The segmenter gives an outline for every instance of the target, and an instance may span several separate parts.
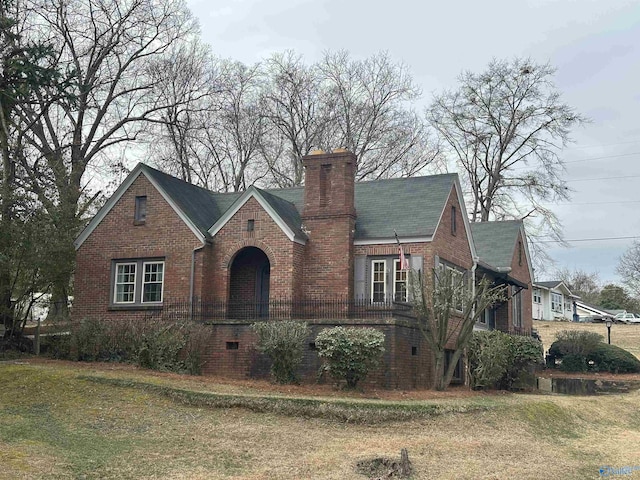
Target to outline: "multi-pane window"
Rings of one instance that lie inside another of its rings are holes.
[[[463,311],[464,307],[464,297],[465,291],[464,278],[464,274],[458,270],[452,268],[452,280],[455,294],[454,301],[454,306],[457,311]]]
[[[145,262],[144,265],[143,292],[142,299],[142,303],[153,302],[161,302],[162,298],[164,271],[164,262]]]
[[[385,260],[374,260],[372,263],[372,286],[371,290],[373,302],[384,302],[386,294],[385,269]]]
[[[120,264],[117,264],[116,269],[115,288],[114,297],[114,303],[134,303],[135,299],[135,295],[136,263],[124,263]]]
[[[407,301],[407,270],[401,270],[401,263],[399,259],[395,259],[394,262],[394,282],[393,286],[394,294],[394,301],[405,302]]]
[[[562,312],[562,295],[557,293],[552,292],[551,295],[551,310],[557,312]]]
[[[112,304],[117,305],[125,305],[158,304],[163,301],[164,271],[164,261],[160,260],[151,260],[135,259],[137,260],[119,261],[114,261],[113,274],[113,293]]]
[[[467,284],[466,286],[464,272],[445,263],[440,263],[440,271],[444,275],[448,275],[445,278],[451,282],[451,290],[453,294],[453,305],[456,311],[461,312],[464,310],[464,300]],[[442,282],[442,279],[438,280]]]
[[[533,291],[533,302],[538,304],[541,303],[541,293],[540,289],[536,288],[534,288]]]

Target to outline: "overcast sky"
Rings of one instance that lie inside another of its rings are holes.
[[[557,68],[556,83],[566,102],[591,119],[592,123],[571,133],[575,143],[562,153],[566,166],[566,179],[573,190],[571,203],[552,206],[563,223],[566,240],[614,237],[640,237],[640,56],[640,2],[608,0],[463,1],[447,2],[439,1],[257,0],[235,0],[231,1],[189,0],[188,4],[200,21],[203,37],[216,55],[254,63],[278,51],[293,49],[310,62],[317,60],[324,50],[347,49],[355,58],[364,58],[380,51],[388,51],[393,59],[407,64],[424,93],[423,104],[429,103],[432,93],[455,87],[458,74],[463,70],[482,72],[492,58],[528,56],[541,63],[548,61]],[[632,239],[573,241],[568,249],[549,244],[549,252],[559,266],[598,272],[603,282],[618,281],[615,270],[618,258],[632,243]],[[550,279],[550,274],[536,276],[538,280]]]

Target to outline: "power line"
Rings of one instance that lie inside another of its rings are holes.
[[[593,178],[581,179],[576,179],[568,180],[565,182],[569,183],[574,182],[589,181],[606,180],[621,179],[640,178],[640,175],[626,175],[626,176],[604,177]]]
[[[605,159],[621,157],[637,155],[640,155],[640,152],[634,152],[630,153],[622,154],[603,156],[597,157],[592,157],[584,159],[574,160],[561,162],[566,164],[571,163],[576,163],[589,161]]]
[[[579,205],[595,205],[618,204],[635,204],[640,203],[640,200],[634,201],[626,201],[622,200],[624,201],[619,201],[597,202],[544,202],[550,205],[566,205],[570,206]]]
[[[614,146],[621,145],[637,143],[640,143],[640,140],[631,140],[633,141],[628,141],[615,143],[605,144],[599,144],[585,145],[581,146],[577,145],[570,147],[567,148],[568,150],[575,149],[591,148],[600,147]]]
[[[573,239],[559,240],[537,240],[534,238],[531,239],[532,242],[537,243],[564,243],[579,242],[598,241],[619,240],[636,239],[640,239],[640,236],[620,236],[618,237],[610,237],[588,238]]]

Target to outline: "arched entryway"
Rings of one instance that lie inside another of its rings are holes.
[[[268,257],[262,250],[256,247],[245,247],[237,253],[230,267],[229,302],[229,315],[233,318],[268,317],[269,307],[270,265]]]

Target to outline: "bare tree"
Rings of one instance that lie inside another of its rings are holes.
[[[451,269],[435,268],[430,276],[421,276],[412,271],[410,284],[412,288],[414,309],[417,315],[418,325],[423,336],[432,350],[435,362],[433,388],[437,390],[445,390],[451,381],[457,364],[469,342],[476,322],[484,313],[485,309],[493,304],[504,300],[504,285],[493,287],[485,277],[473,289],[467,276],[454,274]],[[448,365],[445,369],[445,349],[452,349],[452,354]]]
[[[165,55],[169,48],[198,31],[183,0],[29,0],[34,13],[29,18],[31,28],[49,41],[55,51],[59,69],[74,72],[77,80],[72,97],[62,98],[49,105],[42,100],[36,105],[22,105],[20,112],[23,121],[31,126],[25,138],[36,155],[22,159],[22,166],[27,173],[31,187],[54,222],[55,234],[50,240],[57,244],[56,255],[60,262],[57,276],[54,280],[53,301],[66,300],[75,258],[72,243],[82,225],[85,214],[91,207],[97,195],[88,190],[85,175],[87,168],[111,165],[109,154],[121,145],[136,139],[147,121],[160,121],[159,114],[167,105],[155,94],[156,80],[152,67],[156,59]]]
[[[569,270],[568,267],[557,271],[554,277],[563,282],[571,292],[578,296],[585,302],[597,305],[600,299],[601,283],[597,272],[590,273],[580,269]]]
[[[463,180],[471,200],[471,221],[512,218],[529,219],[530,231],[535,231],[531,224],[534,219],[540,230],[561,240],[561,226],[555,214],[542,203],[551,201],[566,200],[570,193],[562,176],[564,168],[559,152],[568,143],[571,128],[583,123],[587,120],[562,101],[553,81],[554,68],[547,64],[536,64],[529,59],[516,58],[512,61],[493,60],[485,72],[478,74],[467,71],[460,75],[458,89],[435,96],[426,116],[448,146],[451,154],[463,172]]]
[[[218,68],[209,48],[195,38],[190,42],[182,42],[172,47],[167,54],[157,60],[152,66],[153,73],[157,80],[155,92],[166,106],[160,112],[161,123],[148,125],[155,131],[151,132],[150,150],[157,166],[166,171],[176,175],[189,183],[206,184],[207,175],[203,175],[196,146],[201,128],[201,119],[207,117],[215,111],[213,104],[215,95],[219,90]]]
[[[19,308],[25,306],[24,297],[33,296],[34,292],[46,290],[47,286],[41,274],[50,255],[45,254],[47,236],[42,234],[47,230],[47,223],[41,214],[41,205],[25,187],[24,172],[18,161],[25,156],[24,132],[30,126],[24,123],[19,114],[21,108],[43,98],[48,102],[64,96],[68,80],[57,67],[54,52],[44,41],[33,42],[24,21],[32,13],[24,2],[17,0],[0,0],[0,154],[2,161],[0,172],[0,322],[4,327],[4,335],[10,342],[17,341],[21,334]]]
[[[634,241],[631,246],[619,259],[616,271],[621,278],[624,285],[628,287],[635,297],[640,297],[640,242]]]
[[[392,62],[386,53],[380,53],[362,61],[352,60],[346,51],[327,53],[318,66],[323,78],[324,102],[330,111],[321,145],[322,148],[345,147],[358,156],[357,179],[369,179],[416,175],[439,155],[439,149],[435,141],[429,138],[428,132],[420,118],[411,108],[412,103],[420,97],[420,89],[415,85],[406,65]]]
[[[198,141],[201,152],[201,168],[208,168],[211,180],[207,183],[222,191],[240,191],[261,180],[267,173],[267,165],[262,161],[261,146],[266,127],[266,119],[263,113],[262,98],[262,78],[259,64],[249,67],[239,62],[223,60],[220,64],[220,90],[215,101],[215,111],[210,112],[206,118],[201,118],[200,130]]]
[[[273,182],[280,187],[299,185],[303,183],[304,175],[301,158],[320,146],[328,122],[327,107],[322,101],[321,78],[317,66],[305,66],[301,58],[291,50],[273,55],[264,62],[264,73],[266,80],[263,100],[269,127],[263,143],[263,155],[268,163]]]

